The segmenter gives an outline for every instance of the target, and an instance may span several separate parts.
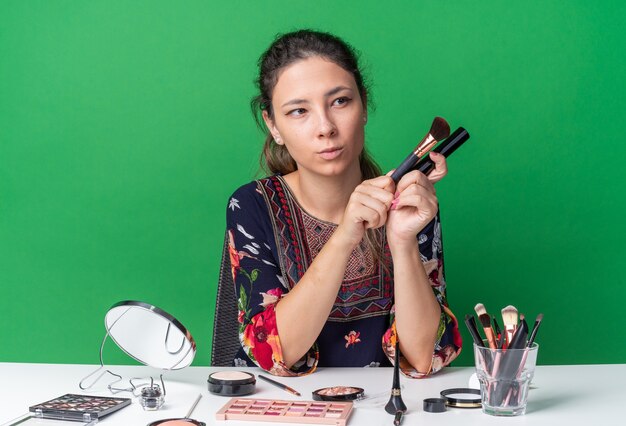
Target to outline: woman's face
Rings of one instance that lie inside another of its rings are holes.
[[[359,165],[358,158],[363,148],[366,113],[354,77],[348,72],[336,64],[321,57],[312,57],[295,62],[281,71],[274,89],[272,98],[273,118],[264,112],[264,119],[276,141],[286,146],[290,154],[297,164],[299,169],[326,176],[337,176]]]

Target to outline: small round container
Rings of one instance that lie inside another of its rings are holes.
[[[348,386],[335,386],[333,387],[329,387],[318,389],[312,392],[312,396],[313,400],[322,401],[350,401],[360,399],[364,397],[364,390],[363,388]]]
[[[152,385],[154,386],[145,387],[141,390],[141,394],[139,398],[140,404],[144,410],[149,411],[154,411],[160,409],[164,402],[164,396],[159,385]]]
[[[208,390],[213,394],[224,396],[241,396],[250,394],[254,392],[256,384],[256,379],[253,374],[241,371],[218,371],[209,375],[208,380]]]
[[[442,398],[427,398],[423,400],[423,408],[425,412],[438,413],[447,411],[446,406],[446,399]]]
[[[447,389],[440,392],[441,397],[446,400],[446,406],[458,408],[482,408],[481,399],[481,389],[461,388],[453,388],[451,389]],[[472,397],[472,395],[476,395],[479,397]]]

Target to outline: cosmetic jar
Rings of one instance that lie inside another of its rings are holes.
[[[141,389],[141,394],[139,398],[140,404],[144,410],[149,411],[154,411],[160,409],[164,402],[164,395],[163,393],[158,385],[153,385]]]
[[[364,390],[363,388],[348,386],[335,386],[333,387],[329,387],[318,389],[312,392],[312,396],[313,400],[322,401],[351,401],[364,398]]]
[[[256,384],[256,379],[253,374],[241,371],[219,371],[210,374],[208,378],[208,389],[212,394],[224,396],[241,396],[250,394],[254,392]]]

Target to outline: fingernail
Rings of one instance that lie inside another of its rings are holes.
[[[395,210],[397,207],[397,203],[398,205],[399,199],[397,198],[395,198],[392,202],[390,209],[391,210]]]
[[[397,190],[394,194],[394,198],[396,201],[399,196],[400,195],[398,191]]]

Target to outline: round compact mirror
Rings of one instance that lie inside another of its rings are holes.
[[[190,333],[181,323],[168,313],[150,304],[136,301],[123,301],[111,306],[105,317],[105,326],[108,334],[123,351],[131,357],[140,362],[151,367],[169,370],[176,370],[189,366],[193,360],[196,352],[196,344]]]

